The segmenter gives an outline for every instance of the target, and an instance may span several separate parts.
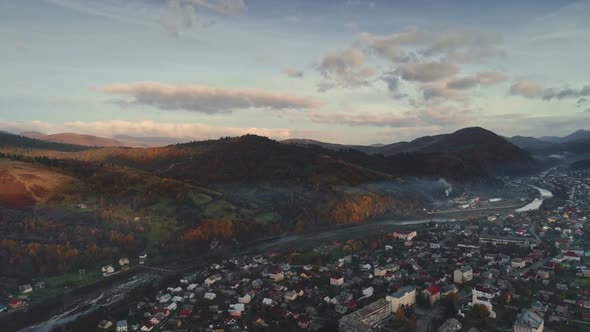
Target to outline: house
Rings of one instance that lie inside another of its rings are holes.
[[[344,282],[344,278],[343,274],[339,272],[334,272],[336,273],[333,273],[330,279],[330,284],[334,286],[341,286]]]
[[[424,293],[427,297],[431,305],[432,305],[441,299],[441,291],[439,287],[433,285],[429,287],[424,290]]]
[[[0,304],[0,313],[3,312],[7,311],[7,307],[3,304]]]
[[[387,273],[387,269],[380,267],[375,267],[373,273],[374,276],[377,277],[383,277]]]
[[[122,270],[126,270],[129,269],[129,265],[130,263],[128,258],[127,257],[123,257],[119,259],[119,264]]]
[[[541,317],[531,310],[525,310],[518,315],[516,320],[514,324],[514,332],[542,332],[544,328],[544,321]]]
[[[441,297],[444,298],[445,298],[451,294],[456,294],[458,291],[458,287],[453,284],[448,285],[444,286],[441,292]]]
[[[139,263],[140,265],[144,265],[147,260],[148,255],[144,253],[139,256]],[[148,328],[150,328],[149,326]]]
[[[472,280],[473,278],[473,271],[471,267],[469,266],[464,266],[460,268],[455,270],[453,276],[454,282],[458,284],[463,284]]]
[[[128,324],[126,320],[119,320],[121,321],[117,321],[116,326],[116,331],[119,332],[127,332],[128,330]]]
[[[538,300],[532,303],[531,309],[536,312],[543,313],[547,312],[548,308],[548,305],[544,304]]]
[[[99,322],[98,327],[98,328],[106,330],[110,329],[110,327],[114,324],[111,321],[107,320],[103,320]]]
[[[379,325],[390,318],[392,314],[391,303],[385,299],[381,299],[343,317],[339,321],[339,332],[351,332],[372,331],[375,326]]]
[[[568,251],[563,254],[564,259],[568,261],[575,261],[579,262],[580,260],[580,255],[572,251]]]
[[[211,292],[207,292],[206,294],[205,292],[204,299],[210,300],[214,300],[216,298],[216,294]]]
[[[115,271],[113,265],[104,265],[101,270],[103,275],[104,276],[106,277],[111,275],[114,274]]]
[[[11,299],[10,299],[8,303],[8,308],[14,310],[22,308],[24,305],[24,304],[23,300],[15,298]]]
[[[373,295],[374,293],[374,289],[373,287],[369,287],[367,288],[362,290],[362,293],[364,297],[369,297]]]
[[[263,305],[271,306],[273,303],[272,299],[268,298],[264,298],[262,302]]]
[[[250,294],[245,294],[245,295],[238,298],[238,302],[240,303],[247,304],[251,302],[252,298]]]
[[[204,282],[206,286],[210,286],[221,280],[222,280],[222,278],[220,274],[215,274],[210,276],[204,281]]]
[[[289,301],[293,301],[297,299],[298,295],[297,293],[293,291],[288,291],[290,292],[286,292],[284,296],[285,300]]]
[[[490,313],[490,318],[495,318],[495,313],[493,310],[493,306],[491,300],[500,295],[498,291],[492,288],[480,286],[475,286],[472,290],[472,302],[469,303],[470,306],[481,305],[486,307]]]
[[[526,260],[525,260],[521,258],[516,258],[511,260],[511,266],[514,268],[524,268],[526,265]]]
[[[392,304],[392,312],[396,312],[400,306],[413,306],[416,302],[416,289],[410,286],[406,286],[399,289],[393,294],[386,297],[386,300]]]
[[[283,280],[285,276],[283,270],[276,268],[277,269],[273,269],[269,274],[269,277],[275,282],[279,282]]]
[[[25,294],[29,293],[33,291],[33,287],[29,284],[25,284],[18,287],[19,291],[21,294]]]
[[[164,303],[168,302],[172,299],[172,295],[168,294],[165,294],[163,295],[158,298],[157,298],[160,303]]]
[[[537,273],[537,277],[545,280],[550,278],[550,272],[546,270],[538,270]]]
[[[397,239],[406,241],[410,241],[416,237],[417,236],[417,232],[415,231],[394,231],[392,235],[393,237]]]

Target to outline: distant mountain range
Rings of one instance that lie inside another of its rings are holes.
[[[96,147],[154,147],[163,146],[191,141],[193,139],[187,138],[159,137],[137,137],[125,135],[117,135],[112,138],[103,137],[91,135],[74,133],[44,134],[45,133],[30,131],[32,132],[23,132],[19,135],[31,138],[51,142],[83,146]]]

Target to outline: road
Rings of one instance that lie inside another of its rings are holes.
[[[416,331],[419,332],[426,332],[430,331],[432,322],[433,319],[440,314],[441,310],[441,306],[435,306],[435,307],[431,309],[423,316],[417,321],[417,326]]]

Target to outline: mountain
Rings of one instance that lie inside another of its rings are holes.
[[[28,151],[35,150],[40,150],[50,152],[58,151],[59,152],[73,152],[86,150],[90,147],[80,146],[81,145],[66,144],[40,140],[9,133],[0,133],[0,147],[18,153],[23,153],[23,149]]]
[[[462,167],[470,174],[476,174],[481,176],[519,174],[530,173],[539,167],[527,152],[500,136],[488,130],[477,127],[460,129],[453,133],[419,138],[410,142],[395,143],[376,149],[373,153],[388,156],[393,156],[401,154],[408,154],[413,155],[415,160],[421,158],[423,163],[433,163],[444,168],[454,163],[456,167]]]
[[[31,138],[37,139],[50,142],[67,144],[83,146],[96,147],[126,146],[128,146],[128,144],[124,142],[109,138],[102,137],[84,134],[70,133],[49,134],[45,134],[37,132],[25,132],[20,134]]]
[[[35,139],[41,139],[46,136],[48,135],[46,134],[41,132],[33,131],[25,131],[27,132],[23,132],[19,133],[19,135]]]
[[[553,143],[566,143],[571,142],[582,139],[590,139],[590,131],[581,129],[575,132],[564,137],[548,136],[543,137],[539,138],[540,140]]]
[[[554,147],[557,143],[548,142],[537,138],[524,136],[512,136],[514,137],[507,138],[507,140],[519,147],[525,149],[529,149],[529,148],[533,149],[546,148]]]
[[[315,140],[309,139],[288,139],[280,141],[280,143],[300,146],[305,147],[315,146],[330,150],[337,150],[352,149],[368,153],[370,153],[380,146],[379,144],[375,145],[366,146],[362,145],[348,145],[332,143],[323,142]]]
[[[188,142],[193,141],[193,139],[184,137],[137,137],[125,135],[115,135],[113,138],[119,141],[124,142],[127,146],[138,147],[156,147],[165,146],[173,144],[185,143]]]

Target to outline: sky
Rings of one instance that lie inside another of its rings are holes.
[[[47,133],[74,132],[110,137],[121,135],[207,139],[251,133],[278,139],[305,138],[348,144],[390,143],[432,134],[447,133],[467,126],[481,126],[506,136],[519,135],[533,136],[564,135],[590,126],[590,1],[532,0],[511,1],[369,0],[21,0],[0,2],[0,129],[13,132],[36,131]]]

